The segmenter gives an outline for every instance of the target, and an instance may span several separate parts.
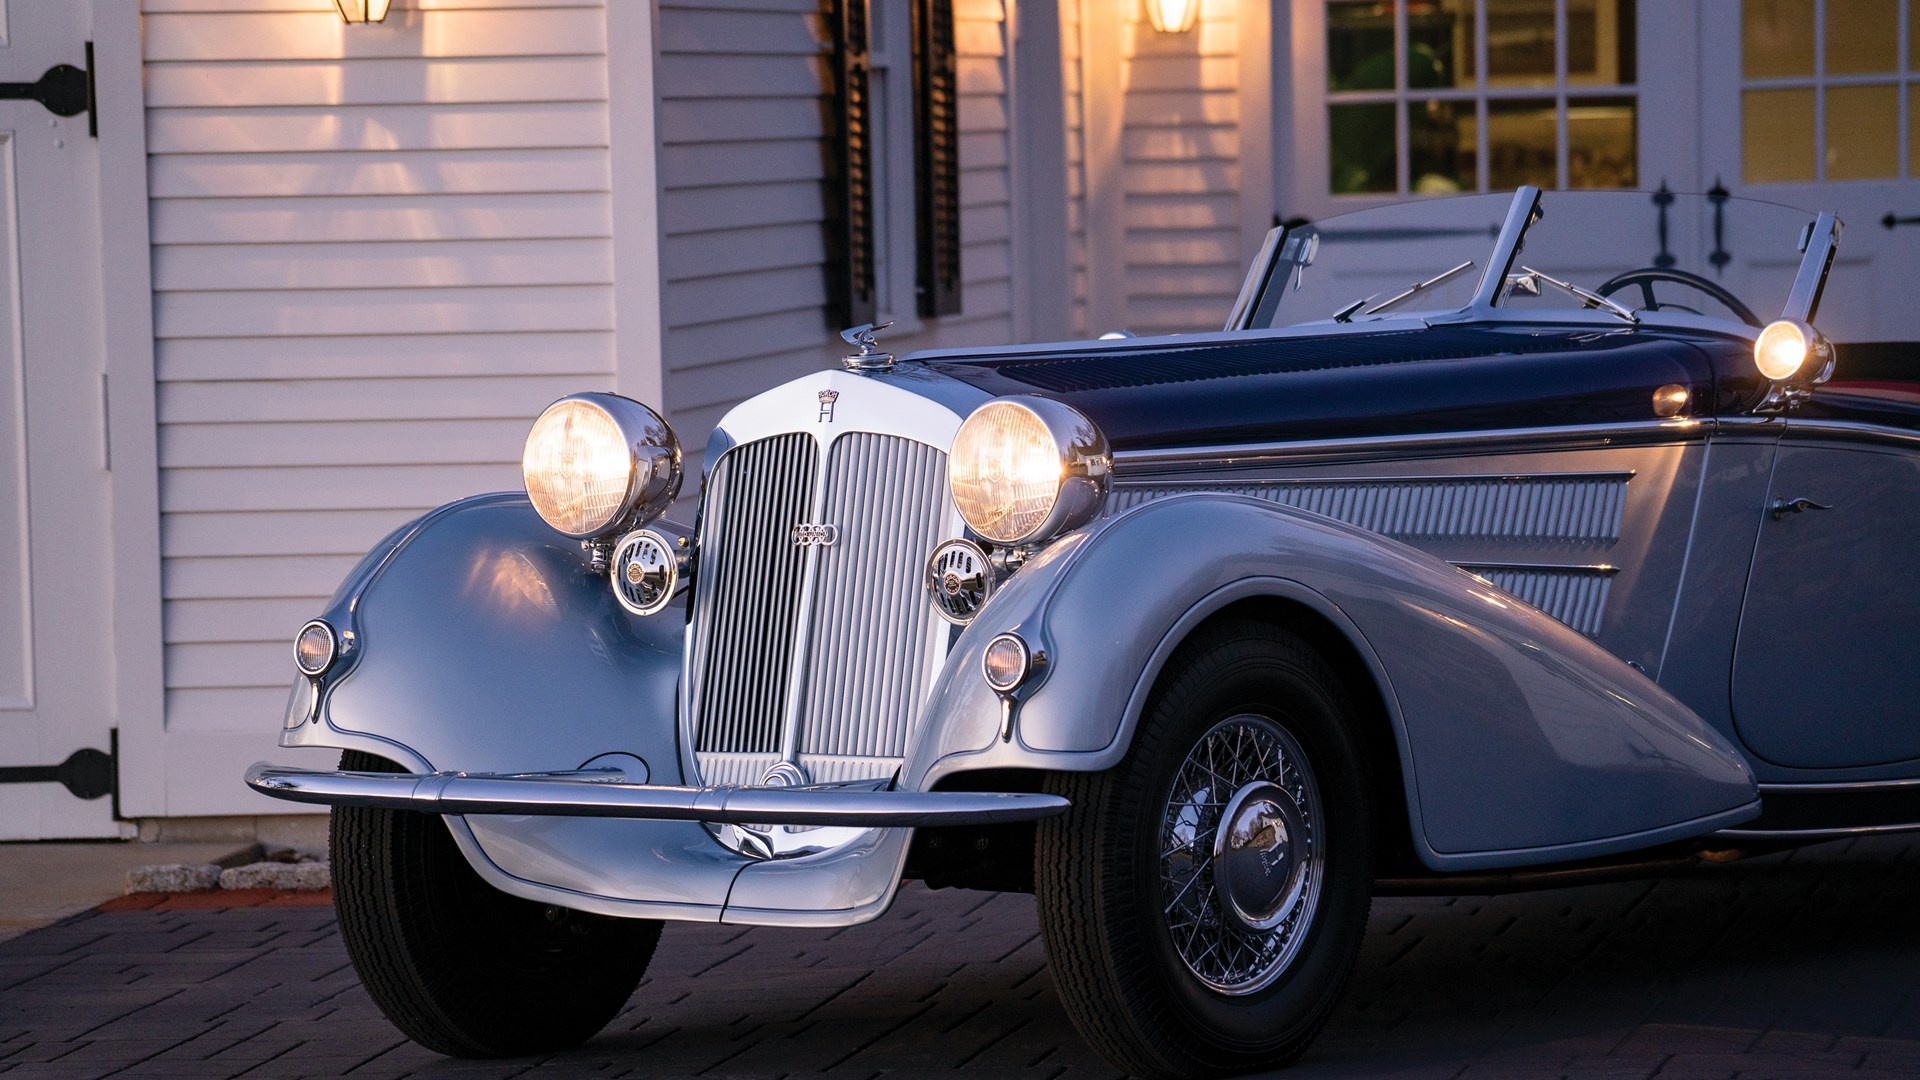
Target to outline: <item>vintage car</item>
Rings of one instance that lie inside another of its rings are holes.
[[[1920,821],[1916,545],[1920,530],[1920,379],[1902,347],[1834,345],[1814,328],[1842,227],[1833,216],[1713,196],[1519,192],[1419,202],[1273,230],[1222,333],[888,355],[865,326],[846,362],[747,399],[710,436],[693,527],[663,519],[681,484],[679,444],[657,412],[604,392],[562,398],[536,420],[524,449],[525,491],[482,495],[439,508],[382,540],[300,634],[282,745],[342,750],[338,772],[255,765],[246,782],[271,797],[332,805],[332,862],[341,933],[369,992],[403,1033],[453,1056],[520,1055],[588,1039],[627,1003],[667,919],[818,928],[876,919],[903,882],[1033,892],[1058,993],[1087,1042],[1138,1075],[1207,1077],[1285,1064],[1322,1028],[1349,973],[1376,891],[1525,888]]]

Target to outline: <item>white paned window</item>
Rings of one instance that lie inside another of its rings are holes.
[[[1636,0],[1326,0],[1328,191],[1331,195],[1440,194],[1508,189],[1523,184],[1563,188],[1632,188],[1640,181],[1637,144]]]
[[[1743,0],[1741,11],[1741,121],[1743,178],[1749,184],[1895,179],[1910,175],[1908,119],[1920,102],[1920,74],[1913,71],[1917,48],[1912,36],[1920,30],[1909,0]]]

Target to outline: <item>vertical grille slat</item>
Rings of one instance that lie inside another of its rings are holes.
[[[946,533],[945,454],[931,445],[891,436],[852,432],[835,440],[822,474],[819,447],[810,434],[795,433],[744,444],[726,453],[711,473],[693,622],[689,698],[696,756],[705,783],[756,783],[797,733],[797,757],[816,782],[883,777],[897,768],[930,684],[930,672],[945,639],[933,632],[937,620],[922,593],[923,562]],[[802,521],[832,524],[839,534],[829,547],[795,545],[791,528]]]

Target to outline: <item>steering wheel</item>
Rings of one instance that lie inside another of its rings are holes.
[[[1758,329],[1762,323],[1751,309],[1722,285],[1697,274],[1678,269],[1657,267],[1643,267],[1618,274],[1599,286],[1595,291],[1601,296],[1606,297],[1631,285],[1639,285],[1644,301],[1640,310],[1658,311],[1662,306],[1655,297],[1652,286],[1657,282],[1669,282],[1687,286],[1705,293],[1728,309],[1744,322]]]

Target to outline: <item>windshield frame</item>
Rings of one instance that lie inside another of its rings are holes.
[[[1541,219],[1542,188],[1526,184],[1515,190],[1471,300],[1460,309],[1403,316],[1431,325],[1475,322],[1546,323],[1583,323],[1594,320],[1617,328],[1623,325],[1616,314],[1603,310],[1564,309],[1547,312],[1519,312],[1498,304],[1529,229]],[[1812,323],[1838,248],[1843,226],[1833,211],[1819,212],[1798,242],[1802,258],[1780,318]],[[1312,325],[1327,321],[1320,319],[1256,328],[1252,320],[1267,305],[1290,228],[1280,224],[1269,231],[1247,275],[1224,328],[1227,332]],[[1744,337],[1756,337],[1758,329],[1738,320],[1660,310],[1635,312],[1637,323],[1700,329],[1703,321],[1714,329],[1730,329]],[[1286,275],[1279,275],[1278,287],[1284,288]]]

